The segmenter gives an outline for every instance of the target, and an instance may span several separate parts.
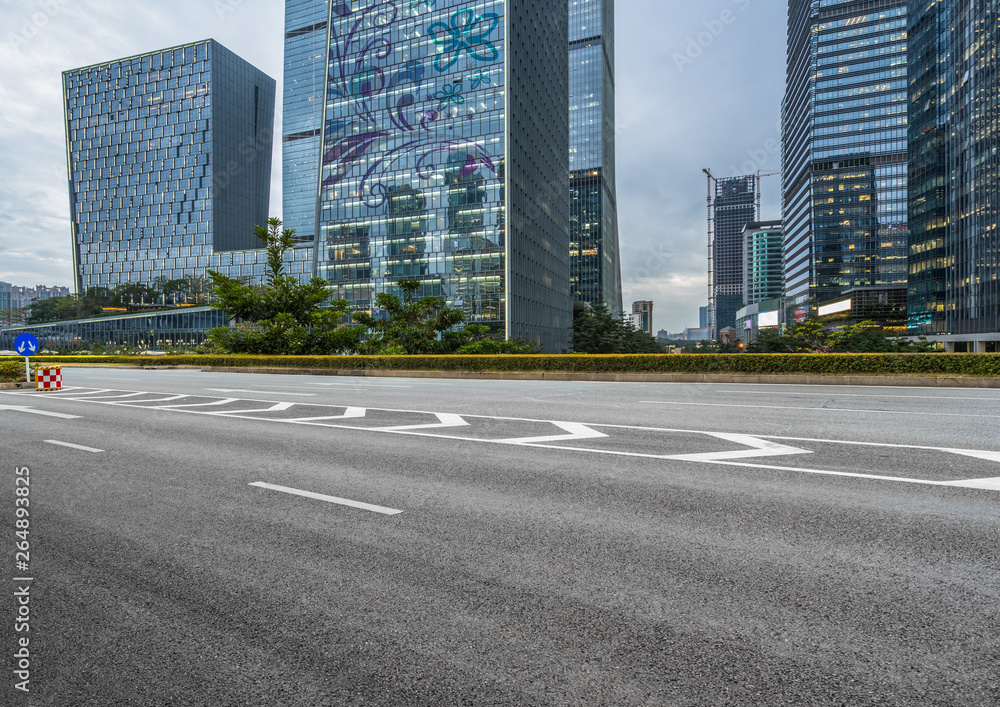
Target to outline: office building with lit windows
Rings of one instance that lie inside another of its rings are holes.
[[[215,41],[206,40],[64,72],[63,77],[75,282],[78,293],[88,289],[204,276],[208,268],[236,277],[262,276],[266,256],[255,236],[255,225],[266,223],[269,199],[275,82]],[[312,252],[300,250],[290,254],[289,272],[300,275],[311,269]]]
[[[1000,137],[996,129],[1000,121],[1000,11],[995,2],[980,0],[959,3],[954,0],[927,0],[909,3],[910,68],[910,272],[907,306],[909,332],[944,343],[949,350],[988,352],[1000,351],[1000,233],[997,228],[1000,208]]]
[[[574,299],[593,305],[604,303],[615,315],[622,311],[621,278],[618,232],[615,163],[615,84],[614,0],[569,0],[570,176],[570,237],[571,286]]]
[[[907,283],[907,3],[903,0],[790,0],[788,16],[787,82],[783,111],[783,216],[785,231],[784,270],[788,322],[800,321],[852,288],[905,290]]]
[[[286,178],[295,182],[284,195],[289,221],[304,235],[316,233],[317,273],[357,310],[373,310],[377,293],[394,291],[400,278],[421,280],[417,296],[437,296],[466,313],[466,322],[484,324],[508,338],[525,337],[553,353],[566,349],[573,315],[570,289],[568,83],[568,23],[566,7],[552,0],[417,0],[410,2],[329,3],[318,0],[290,0],[286,5],[286,123],[283,139]],[[309,200],[298,196],[314,187],[318,198],[314,229],[309,230]],[[314,100],[321,96],[321,111],[314,111]]]

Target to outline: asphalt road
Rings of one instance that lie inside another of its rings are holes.
[[[1000,390],[478,381],[206,374],[191,371],[67,370],[63,393],[0,393],[0,506],[5,580],[24,577],[0,602],[5,705],[484,705],[1000,705]],[[16,479],[21,468],[30,479],[30,561],[15,567]],[[16,689],[16,640],[30,635],[29,695]],[[19,589],[30,586],[30,633],[18,633]]]

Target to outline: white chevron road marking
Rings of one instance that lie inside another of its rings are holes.
[[[439,419],[438,423],[371,428],[375,431],[388,432],[399,432],[416,430],[435,429],[467,426],[470,424],[460,415],[448,413],[431,413]]]
[[[730,460],[803,454],[812,454],[812,451],[780,444],[744,434],[736,434],[711,432],[707,434],[720,439],[748,446],[751,449],[669,456],[669,459],[682,461],[707,462],[726,461]]]
[[[364,418],[367,412],[366,408],[348,407],[343,414],[338,415],[315,417],[298,418],[282,420],[285,422],[293,423],[314,422],[329,420],[346,419],[351,419]]]
[[[201,414],[216,416],[224,416],[231,415],[236,416],[254,413],[277,412],[287,410],[294,406],[294,403],[282,402],[284,403],[278,403],[269,408],[249,410],[221,411],[215,411],[205,412]]]
[[[607,435],[597,431],[581,423],[565,422],[557,422],[553,421],[550,423],[564,430],[569,434],[495,440],[491,440],[502,444],[523,445],[540,445],[551,442],[592,439],[609,437]]]

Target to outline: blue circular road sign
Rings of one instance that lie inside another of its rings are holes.
[[[14,347],[18,354],[27,357],[29,357],[39,352],[40,347],[38,339],[33,334],[25,333],[18,336],[15,340]]]

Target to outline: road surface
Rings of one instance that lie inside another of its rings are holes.
[[[30,587],[29,695],[9,676],[0,703],[40,705],[630,705],[998,705],[1000,695],[1000,391],[877,387],[589,383],[279,376],[166,371],[65,369],[63,392],[10,391],[0,395],[1,516],[7,539],[4,647],[17,652],[18,588]],[[15,558],[17,469],[30,475],[30,560],[19,570]]]

